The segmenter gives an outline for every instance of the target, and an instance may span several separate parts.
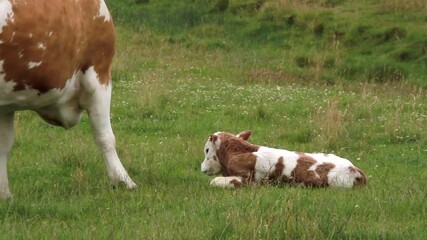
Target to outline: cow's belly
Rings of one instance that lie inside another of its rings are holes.
[[[34,110],[48,123],[66,128],[72,127],[78,123],[81,117],[83,110],[80,106],[79,101],[82,91],[79,80],[79,73],[75,73],[63,89],[52,89],[42,94],[36,90],[28,88],[24,90],[17,91],[13,91],[13,82],[6,82],[0,77],[0,113],[12,112],[22,110]]]
[[[72,127],[76,125],[80,120],[82,115],[83,109],[78,105],[78,101],[74,99],[68,102],[64,105],[59,106],[55,105],[50,106],[36,110],[39,116],[47,122],[53,125],[63,127],[67,129]]]

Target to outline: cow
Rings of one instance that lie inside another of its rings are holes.
[[[220,174],[224,176],[215,178],[209,183],[214,186],[229,188],[236,188],[253,185],[260,183],[273,183],[294,184],[312,187],[338,187],[351,188],[355,186],[364,186],[367,182],[366,176],[362,170],[356,167],[348,160],[332,154],[316,153],[305,153],[272,148],[252,144],[247,141],[252,134],[252,130],[246,130],[236,135],[226,132],[218,132],[210,135],[205,145],[204,150],[205,158],[201,165],[201,172],[209,175]]]
[[[115,140],[110,121],[110,104],[112,87],[111,76],[111,68],[115,47],[115,32],[112,18],[104,0],[0,0],[0,198],[11,198],[7,170],[7,159],[14,141],[14,112],[21,110],[33,110],[48,123],[68,129],[76,125],[85,110],[88,114],[94,138],[103,155],[109,177],[113,186],[123,182],[125,187],[133,190],[136,186],[121,163],[116,151]]]

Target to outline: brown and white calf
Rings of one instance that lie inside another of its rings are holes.
[[[13,144],[14,134],[14,112],[20,110],[33,110],[42,118],[49,123],[69,129],[78,123],[84,110],[88,113],[94,137],[104,157],[109,177],[113,184],[121,182],[128,188],[136,187],[123,166],[116,152],[115,139],[110,123],[111,77],[110,71],[114,53],[115,35],[113,22],[104,0],[0,0],[0,198],[7,198],[11,196],[9,188],[7,172],[7,158]]]
[[[223,177],[217,177],[212,180],[210,184],[215,186],[235,188],[256,183],[267,181],[273,181],[287,184],[292,183],[300,184],[313,187],[343,187],[350,188],[354,186],[362,186],[366,184],[367,180],[363,171],[356,167],[348,160],[332,154],[314,153],[303,153],[279,149],[265,147],[252,144],[247,141],[252,133],[249,129],[236,135],[225,132],[218,132],[210,136],[205,145],[205,158],[201,166],[201,171],[206,174],[210,175],[222,173]]]

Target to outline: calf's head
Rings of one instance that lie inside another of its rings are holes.
[[[224,145],[228,139],[233,138],[239,138],[244,140],[248,140],[252,133],[249,129],[236,135],[230,133],[224,132],[218,132],[211,135],[208,139],[205,145],[204,150],[205,158],[201,165],[201,171],[208,175],[212,175],[222,173],[223,169],[223,164],[225,163],[220,162],[224,160],[218,157],[218,153],[221,149],[221,145]]]

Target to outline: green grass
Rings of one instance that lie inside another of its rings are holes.
[[[9,160],[9,177],[14,199],[0,202],[0,225],[1,239],[284,239],[423,239],[425,235],[427,210],[426,196],[427,190],[427,93],[415,78],[382,81],[371,81],[354,76],[365,76],[365,66],[372,63],[356,54],[345,55],[355,49],[330,50],[297,46],[288,49],[267,33],[257,39],[249,38],[250,28],[268,11],[254,12],[255,20],[249,20],[250,14],[236,8],[242,1],[230,1],[224,22],[231,25],[232,21],[248,23],[243,30],[230,37],[229,30],[237,26],[221,26],[220,13],[212,13],[214,21],[198,11],[209,11],[213,5],[197,8],[210,1],[198,1],[186,11],[194,11],[194,25],[184,25],[186,12],[162,18],[160,12],[174,13],[188,5],[186,1],[180,1],[168,9],[164,1],[151,1],[147,4],[133,5],[129,2],[109,1],[109,5],[116,17],[118,47],[113,71],[114,83],[112,111],[112,121],[121,160],[138,186],[136,191],[110,188],[103,160],[93,141],[87,117],[74,129],[67,131],[47,125],[32,112],[21,112],[17,115],[15,144]],[[255,131],[251,141],[257,144],[311,152],[331,152],[350,159],[370,176],[368,185],[360,189],[315,189],[296,187],[267,186],[235,190],[216,189],[209,186],[210,178],[199,171],[203,156],[203,147],[208,136],[219,130],[238,132],[247,129]],[[326,18],[343,18],[337,8],[351,8],[349,1],[323,1],[337,3],[335,8],[318,7],[318,11],[311,12],[307,5],[294,3],[295,9],[284,9],[309,19],[325,15],[324,11],[334,12]],[[389,22],[397,22],[396,16],[402,13],[394,8],[398,3],[382,1],[356,10],[359,16],[389,9],[383,16]],[[372,49],[371,57],[383,65],[380,50],[369,36],[368,41],[359,48]],[[402,26],[416,26],[421,13],[406,7],[403,11],[413,11],[412,19],[401,21]],[[373,76],[393,75],[393,71],[372,65]],[[298,27],[288,34],[301,34],[302,43],[314,38]],[[368,31],[380,32],[391,27],[385,24]],[[355,73],[339,73],[346,63]],[[407,63],[422,74],[416,59]],[[256,44],[269,38],[269,46]],[[312,44],[322,45],[326,38]],[[406,27],[406,37],[413,33]],[[141,10],[147,17],[138,17]],[[391,52],[400,50],[389,46]],[[234,19],[237,10],[241,17]],[[399,69],[407,66],[395,65]]]

